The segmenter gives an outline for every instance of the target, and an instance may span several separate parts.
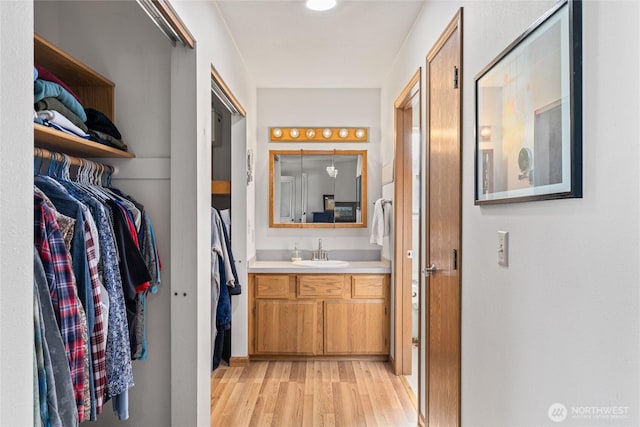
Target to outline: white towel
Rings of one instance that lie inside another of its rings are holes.
[[[385,214],[382,202],[384,199],[378,199],[374,204],[374,210],[371,229],[370,243],[375,244],[382,246],[383,244],[383,239],[386,231],[388,236],[388,228],[387,221],[385,221]]]

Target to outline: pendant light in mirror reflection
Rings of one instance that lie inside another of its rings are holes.
[[[271,142],[368,142],[368,128],[364,127],[271,127],[269,130],[269,138]]]
[[[307,0],[305,4],[307,8],[316,11],[325,11],[331,9],[336,6],[336,0]]]
[[[334,159],[332,156],[331,165],[326,167],[326,171],[329,176],[330,177],[335,179],[336,178],[338,173],[338,169],[335,166]]]

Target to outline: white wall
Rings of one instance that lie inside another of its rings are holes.
[[[368,176],[368,211],[367,224],[371,225],[372,213],[372,202],[379,198],[381,193],[380,124],[380,89],[274,89],[260,88],[257,92],[257,107],[256,198],[256,248],[260,250],[273,249],[292,249],[295,241],[300,249],[311,249],[317,247],[317,239],[322,238],[324,249],[374,249],[379,248],[369,243],[369,228],[329,229],[297,229],[269,228],[269,150],[349,150],[367,150]],[[275,126],[288,127],[369,127],[369,143],[269,143],[268,129]]]
[[[568,419],[561,425],[640,425],[640,361],[639,224],[638,121],[640,86],[636,77],[640,68],[637,53],[640,49],[640,33],[637,26],[640,6],[637,2],[583,2],[584,199],[579,199],[478,207],[474,205],[474,76],[554,2],[464,2],[463,109],[463,230],[462,267],[462,423],[468,426],[556,425],[546,416],[549,406],[558,401],[568,408],[590,406],[629,406],[627,419]],[[383,164],[392,159],[393,101],[418,67],[425,65],[425,56],[460,4],[452,2],[427,2],[411,36],[407,40],[382,91]],[[496,257],[496,231],[510,231],[510,267],[499,268]],[[624,70],[632,78],[620,78],[619,70]]]
[[[33,149],[33,128],[31,116],[33,93],[32,71],[33,45],[33,5],[27,2],[1,1],[0,6],[0,356],[0,426],[33,425],[32,393],[33,349],[33,185],[32,179]]]
[[[172,123],[188,132],[182,138],[176,131],[172,143],[172,186],[172,194],[179,193],[182,200],[172,205],[172,214],[185,213],[185,223],[173,222],[172,236],[180,235],[181,243],[171,249],[180,251],[181,262],[179,268],[174,264],[174,276],[187,275],[189,280],[181,284],[181,292],[187,292],[189,299],[172,307],[172,334],[181,334],[189,330],[189,337],[172,345],[172,425],[210,425],[210,293],[210,217],[211,123],[210,119],[211,91],[210,66],[214,66],[247,112],[247,119],[235,121],[232,126],[232,235],[241,237],[246,231],[247,239],[234,239],[232,244],[240,282],[247,285],[246,260],[253,255],[253,185],[246,186],[245,167],[247,150],[255,148],[253,133],[246,130],[255,127],[255,89],[244,63],[227,31],[216,4],[202,1],[177,1],[172,4],[196,39],[195,60],[195,80],[188,73],[183,75],[183,84],[195,83],[195,87],[187,87],[188,93],[182,94],[177,86],[174,92],[181,100]],[[232,356],[242,357],[247,355],[247,290],[233,300]],[[173,172],[174,165],[183,169],[178,180]],[[193,366],[187,378],[182,377],[180,371]],[[177,74],[184,72],[175,62],[173,71]],[[189,95],[196,99],[195,109],[189,104]],[[183,160],[173,160],[174,153]],[[185,111],[179,111],[180,106],[185,106]]]

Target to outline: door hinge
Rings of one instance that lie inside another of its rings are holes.
[[[454,66],[453,69],[453,85],[454,89],[457,89],[459,86],[459,68],[456,66]]]

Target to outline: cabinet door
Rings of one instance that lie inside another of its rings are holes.
[[[256,311],[255,318],[256,352],[264,354],[273,354],[277,353],[288,354],[302,354],[313,355],[316,351],[318,331],[318,310],[316,301],[261,300],[255,300]]]
[[[334,300],[325,302],[325,354],[388,354],[389,318],[387,314],[386,304],[385,300]]]

